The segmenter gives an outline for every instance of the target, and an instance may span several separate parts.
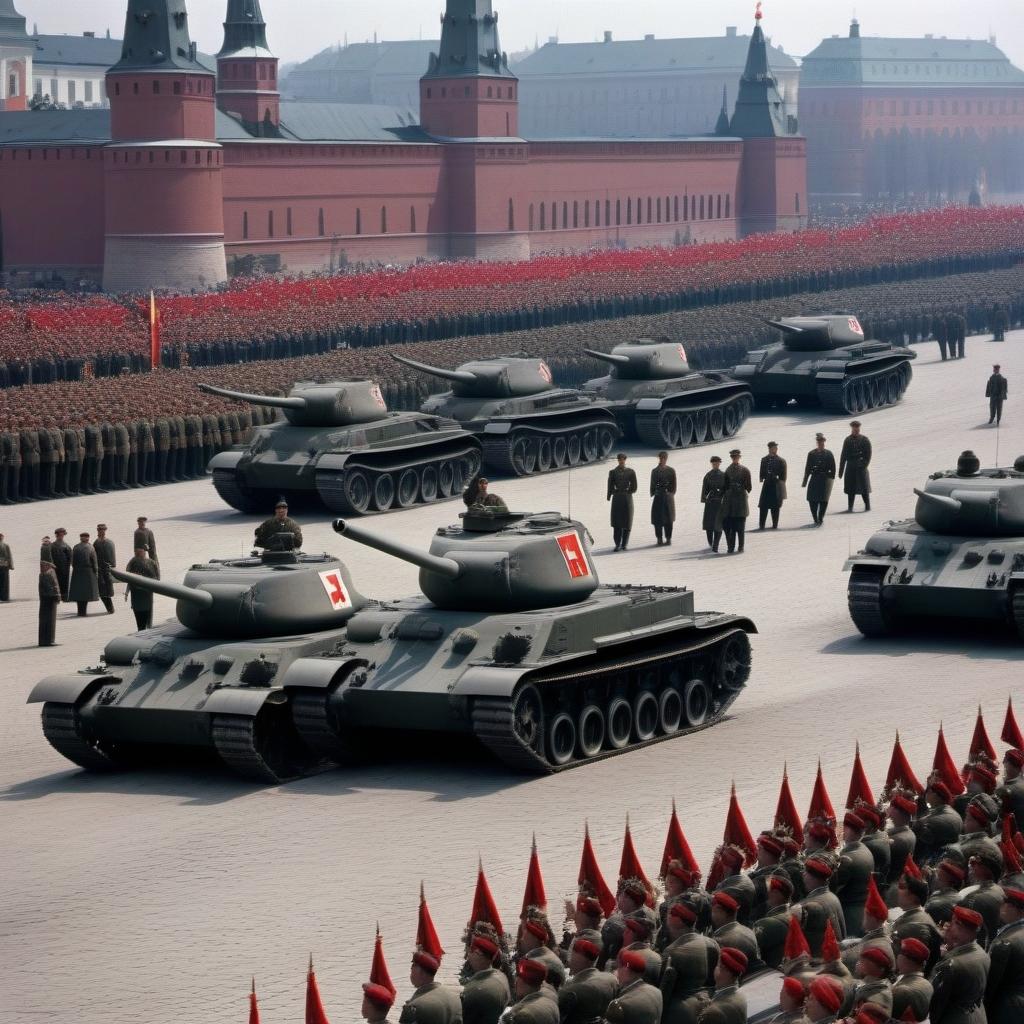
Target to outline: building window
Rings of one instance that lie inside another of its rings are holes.
[[[429,99],[432,97],[432,90],[430,87],[426,87],[426,98]]]
[[[652,222],[652,198],[647,196],[646,208],[646,221],[648,224]]]
[[[447,87],[442,86],[441,91],[441,98],[446,98],[447,93],[446,88]]]
[[[662,200],[658,196],[656,206],[656,221],[660,224],[662,220]]]
[[[84,92],[85,102],[91,104],[94,98],[93,91],[93,83],[91,80],[84,83]]]
[[[259,67],[259,75],[260,79],[265,81],[267,77],[267,72],[266,65],[260,62]]]
[[[674,198],[674,214],[673,218],[675,222],[678,222],[680,218],[679,214],[680,210],[679,198],[677,194]]]
[[[590,204],[588,199],[584,203],[584,227],[590,227]]]
[[[716,218],[721,220],[722,214],[722,197],[720,193],[716,198]]]
[[[71,79],[68,83],[68,105],[73,107],[77,99],[77,88],[76,90],[77,83]]]
[[[173,95],[181,95],[181,83],[176,80],[173,84]]]
[[[249,237],[249,220],[248,211],[243,212],[242,229],[242,234],[243,240],[247,240]]]
[[[604,218],[606,227],[610,225],[610,200],[606,198],[605,205],[605,216]]]
[[[115,83],[115,95],[120,96],[120,83]],[[57,82],[56,84],[56,80],[52,80],[51,84],[55,89]],[[51,97],[51,99],[55,99],[55,92]]]
[[[699,211],[699,219],[703,220],[705,212],[705,198],[702,194],[700,198]]]
[[[796,192],[795,197],[795,212],[800,215],[800,194]]]
[[[275,231],[274,230],[274,215],[273,211],[268,211],[268,238],[274,238]]]
[[[322,238],[325,234],[325,221],[323,208],[318,209],[318,235]]]
[[[38,98],[42,97],[42,79],[35,79],[33,85],[33,93],[34,97]]]
[[[510,232],[515,230],[514,211],[514,206],[512,198],[509,198],[507,210],[508,216],[508,229]]]
[[[579,216],[578,201],[573,201],[573,228],[578,228],[579,224]]]
[[[725,198],[725,215],[727,219],[731,217],[731,195],[727,194]],[[799,212],[799,195],[797,195],[797,212]]]
[[[414,206],[410,206],[410,232],[415,234],[417,229],[416,226],[416,211]]]
[[[361,235],[361,211],[358,207],[356,211],[355,231],[356,235]]]
[[[628,198],[627,197],[626,217],[626,224],[631,226],[632,222],[632,197]]]
[[[382,206],[381,211],[381,234],[387,234],[387,215],[386,206]]]
[[[195,151],[194,158],[194,162],[197,166],[201,164],[201,155],[200,151]]]
[[[615,223],[618,227],[621,223],[621,200],[617,199],[615,206]]]
[[[286,213],[286,231],[288,236],[292,236],[293,232],[292,212],[292,208],[288,207]]]
[[[466,85],[465,87],[464,85],[464,97],[468,98],[470,95],[470,86]]]
[[[487,98],[492,98],[492,87],[488,85],[487,90]]]
[[[562,225],[563,229],[568,229],[568,205],[567,201],[563,201],[562,212]]]
[[[534,229],[534,204],[530,203],[528,209],[528,230],[532,232]]]
[[[160,92],[160,84],[158,80],[154,80],[152,83],[152,91],[154,95],[158,95]]]
[[[540,205],[540,230],[545,230],[546,226],[546,204],[542,202]]]
[[[212,167],[213,159],[213,154],[212,150],[207,150],[207,165]]]

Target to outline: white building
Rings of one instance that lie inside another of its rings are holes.
[[[13,0],[0,0],[0,110],[25,110],[27,90],[32,73],[32,46],[25,29],[25,19],[14,9]]]
[[[81,106],[89,108],[107,106],[105,79],[107,70],[121,58],[121,41],[105,37],[96,37],[94,33],[86,33],[82,36],[52,35],[34,35],[31,40],[35,47],[33,55],[32,96],[38,99],[49,96],[51,102],[62,104],[70,108]]]

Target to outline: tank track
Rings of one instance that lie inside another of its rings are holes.
[[[850,415],[890,406],[899,402],[905,393],[912,377],[912,370],[909,362],[904,362],[872,372],[855,373],[842,380],[826,380],[818,382],[816,386],[818,399],[822,408],[828,412]]]
[[[749,673],[748,665],[741,680],[731,688],[717,687],[713,712],[698,725],[682,725],[673,732],[629,743],[617,749],[603,749],[590,757],[577,757],[564,764],[556,764],[524,742],[515,732],[513,698],[478,698],[474,701],[471,714],[472,729],[477,739],[511,769],[530,774],[551,774],[605,759],[709,728],[723,720],[727,711],[742,690]],[[641,653],[596,667],[593,671],[549,673],[523,681],[541,689],[572,681],[593,684],[607,677],[614,677],[629,669],[643,666],[651,670],[715,647],[723,651],[727,642],[734,637],[742,637],[749,647],[745,631],[738,628],[727,628],[694,644],[681,645],[673,650]]]
[[[749,394],[743,393],[725,398],[717,402],[689,407],[670,406],[656,411],[637,411],[634,415],[634,429],[639,440],[650,447],[676,449],[717,442],[735,436],[748,418],[753,407],[753,399]],[[717,417],[720,426],[715,428],[714,423]]]
[[[589,423],[544,430],[535,426],[517,426],[505,435],[484,435],[480,438],[483,449],[483,462],[491,471],[512,477],[523,477],[601,461],[608,458],[621,432],[614,420],[599,419]],[[524,439],[531,442],[531,461],[528,467],[517,464],[515,456],[516,443]],[[551,462],[550,469],[540,468],[539,446],[547,442],[546,460]],[[574,462],[571,451],[573,445],[578,445],[578,453]],[[560,439],[566,441],[563,452],[557,443]],[[588,443],[587,434],[594,434]]]
[[[1018,638],[1024,641],[1024,586],[1016,586],[1012,591],[1010,595],[1010,605],[1011,625],[1015,628]]]
[[[848,584],[848,608],[853,623],[864,636],[871,638],[880,638],[890,636],[894,633],[893,615],[885,610],[882,603],[882,592],[885,576],[885,571],[876,567],[853,567]]]
[[[225,503],[239,511],[248,514],[255,514],[264,508],[257,498],[248,492],[239,485],[236,472],[232,470],[216,469],[213,472],[213,484],[218,494]]]
[[[262,720],[266,707],[255,717],[244,715],[214,715],[211,727],[211,734],[217,754],[235,774],[258,782],[276,784],[311,775],[330,768],[331,764],[306,748],[305,744],[295,732],[287,705],[273,705],[274,711],[268,720]]]
[[[116,759],[88,740],[83,733],[81,720],[74,705],[60,702],[45,702],[42,708],[41,716],[43,735],[57,752],[67,759],[83,768],[93,771],[115,771],[120,767]]]

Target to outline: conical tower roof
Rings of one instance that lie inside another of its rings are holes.
[[[737,100],[730,126],[729,134],[743,138],[759,138],[783,136],[787,134],[783,101],[778,89],[778,84],[769,67],[766,42],[761,26],[760,4],[758,4],[755,27],[750,41],[745,69],[741,78]]]
[[[184,72],[207,75],[212,73],[197,60],[195,48],[190,38],[185,0],[129,0],[128,5],[121,60],[110,69],[112,73],[133,71],[154,72]]]
[[[0,0],[0,40],[24,42],[28,37],[26,27],[26,19],[15,9],[14,0]]]
[[[723,86],[722,105],[716,124],[714,134],[718,136],[728,136],[730,129],[730,122],[727,105],[727,91],[725,86]]]
[[[261,11],[260,0],[228,0],[227,12],[224,24],[225,33],[223,46],[217,56],[221,58],[235,55],[246,56],[271,56],[266,37],[266,24]]]
[[[501,50],[497,31],[498,14],[492,11],[491,0],[447,0],[445,12],[442,17],[442,28],[439,53],[431,56],[430,67],[425,77],[499,77],[511,79],[516,78],[509,69],[506,56]]]

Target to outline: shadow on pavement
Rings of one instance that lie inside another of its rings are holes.
[[[857,633],[828,643],[820,649],[823,654],[903,657],[918,654],[942,654],[980,660],[1007,662],[1024,660],[1024,648],[1005,627],[986,623],[972,623],[959,628],[953,620],[944,620],[941,625],[942,635],[937,635],[935,626],[929,623],[912,623],[897,637],[882,640],[868,639]]]

